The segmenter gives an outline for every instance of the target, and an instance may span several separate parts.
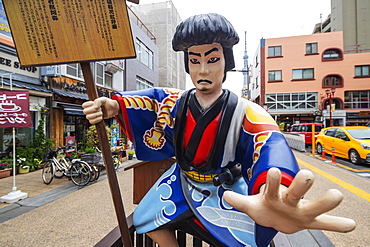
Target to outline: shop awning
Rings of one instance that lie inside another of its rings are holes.
[[[65,103],[57,102],[53,102],[53,105],[64,108],[65,113],[71,115],[86,115],[83,113],[83,109],[81,105]]]
[[[31,77],[18,74],[12,74],[12,80],[11,82],[13,90],[27,89],[30,93],[30,95],[37,95],[39,94],[43,96],[52,96],[52,92],[42,85],[39,79]],[[10,87],[10,76],[9,72],[4,71],[0,69],[0,88],[9,89]]]
[[[61,96],[75,98],[79,99],[88,100],[88,98],[87,94],[84,94],[72,92],[59,89],[52,89],[54,93]]]

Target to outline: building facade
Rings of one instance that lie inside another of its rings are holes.
[[[40,79],[40,69],[37,67],[31,67],[25,68],[20,65],[11,35],[4,33],[0,33],[0,91],[5,90],[29,91],[29,100],[30,104],[29,107],[33,128],[15,128],[16,146],[25,146],[31,142],[32,142],[41,114],[42,109],[50,102],[53,93],[48,89],[46,84]],[[13,137],[12,128],[0,128],[0,152],[8,151],[12,144],[12,139]],[[0,103],[7,103],[2,99]],[[46,130],[49,126],[45,126]]]
[[[136,15],[143,21],[150,31],[150,32],[154,34],[156,38],[156,43],[159,50],[159,87],[167,87],[181,89],[186,89],[186,74],[184,70],[184,57],[182,52],[174,52],[172,48],[172,39],[177,26],[182,21],[177,10],[172,1],[166,1],[164,2],[131,6],[131,8]]]
[[[331,0],[331,13],[326,20],[321,23],[316,24],[313,33],[343,31],[343,40],[344,44],[343,48],[345,53],[353,53],[370,52],[370,1],[366,0]]]
[[[253,63],[251,67],[250,90],[250,99],[264,106],[278,123],[283,122],[289,124],[311,122],[324,122],[326,126],[330,126],[330,119],[335,126],[358,125],[365,125],[370,119],[370,53],[358,53],[344,54],[343,32],[331,32],[300,36],[266,39],[261,39],[260,44],[253,59]]]

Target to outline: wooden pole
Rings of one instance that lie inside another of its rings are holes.
[[[98,123],[97,122],[96,127],[97,131],[104,161],[109,184],[111,193],[121,234],[124,246],[132,247],[132,244],[128,229],[123,203],[116,174],[114,167],[110,149],[108,143],[109,141],[106,132],[104,121],[102,121]],[[91,101],[95,100],[98,96],[91,67],[89,62],[83,62],[79,64],[81,64],[82,70],[84,77],[85,82],[88,96]]]

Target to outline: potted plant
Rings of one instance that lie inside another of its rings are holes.
[[[0,165],[0,178],[1,178],[9,177],[11,174],[11,170],[13,169],[9,168],[9,163],[7,162],[0,161],[1,162]]]
[[[134,151],[128,151],[128,159],[131,160],[132,160],[135,153]]]
[[[25,158],[19,157],[21,158],[17,158],[17,161],[18,173],[22,174],[27,173],[30,171],[30,165],[26,158]]]

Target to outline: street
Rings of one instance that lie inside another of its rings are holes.
[[[339,158],[340,157],[335,157],[335,165],[340,168],[345,169],[352,172],[352,173],[356,174],[361,177],[363,177],[370,180],[370,164],[362,163],[360,165],[356,165],[352,163],[347,159]],[[332,155],[326,154],[325,155],[326,162],[332,164]],[[312,146],[310,145],[306,145],[306,151],[308,154],[312,154]],[[320,155],[316,154],[316,156],[321,157]]]
[[[328,214],[345,217],[354,219],[357,223],[356,229],[352,232],[344,234],[324,231],[325,235],[329,238],[334,245],[339,247],[350,246],[360,246],[362,247],[369,246],[370,240],[370,216],[369,212],[370,202],[370,180],[366,178],[362,177],[351,171],[329,163],[321,161],[320,159],[312,157],[310,154],[293,151],[302,169],[308,169],[314,172],[315,178],[315,182],[310,191],[306,194],[305,199],[312,199],[317,197],[329,189],[337,189],[343,193],[344,198],[341,204],[335,209]]]
[[[79,190],[74,190],[69,194],[44,205],[40,206],[0,224],[0,246],[93,246],[118,224],[117,223],[107,180],[103,176],[98,182]],[[339,216],[353,218],[357,223],[357,227],[352,233],[337,233],[322,231],[336,247],[342,246],[367,247],[370,242],[370,216],[369,212],[370,200],[370,180],[359,176],[351,171],[323,161],[317,157],[313,157],[308,153],[304,153],[293,151],[302,169],[311,169],[315,176],[315,183],[305,197],[307,199],[315,198],[332,188],[340,190],[344,196],[343,202],[329,214]],[[42,182],[40,170],[32,173],[17,176],[17,187],[24,192],[29,192],[29,197],[36,197],[37,191],[44,194],[48,187]],[[132,203],[132,170],[126,171],[121,170],[117,175],[121,186],[121,191],[127,216],[131,213],[135,207]],[[0,179],[0,194],[7,194],[11,188],[11,181],[4,185],[4,179]],[[311,243],[300,242],[297,246],[312,247]],[[14,205],[3,204],[0,208],[0,213],[6,208]],[[54,181],[50,185],[59,182],[72,183],[63,179]],[[22,182],[28,177],[30,181]]]

